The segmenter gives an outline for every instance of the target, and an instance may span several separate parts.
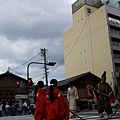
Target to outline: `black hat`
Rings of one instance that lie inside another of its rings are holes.
[[[106,77],[106,72],[105,70],[101,77],[104,78],[102,77]]]

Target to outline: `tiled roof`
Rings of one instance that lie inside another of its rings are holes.
[[[16,77],[24,81],[25,81],[27,80],[21,77],[11,73],[11,72],[8,71],[2,74],[0,74],[0,78],[2,76],[7,76],[8,75]]]
[[[101,79],[97,76],[91,73],[92,72],[87,72],[82,74],[66,79],[61,81],[58,81],[58,87],[61,86],[68,84],[70,81],[72,82],[82,78],[84,77],[88,77],[88,76],[93,78],[97,78],[95,79],[100,81]]]

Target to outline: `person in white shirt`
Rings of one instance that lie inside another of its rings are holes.
[[[2,110],[3,106],[2,101],[0,101],[0,117],[2,117]]]
[[[27,106],[28,106],[26,100],[23,104],[24,114],[25,116],[27,112]]]
[[[6,102],[5,109],[5,113],[7,117],[9,113],[10,115],[10,106],[8,102]]]

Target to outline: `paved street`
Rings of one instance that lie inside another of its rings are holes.
[[[96,110],[92,110],[94,111],[85,111],[77,113],[77,115],[81,117],[82,119],[87,120],[105,120],[107,118],[107,114],[105,112],[104,114],[104,118],[100,118],[99,115]],[[14,116],[0,117],[0,120],[34,120],[33,115],[25,115],[21,116]],[[118,112],[117,110],[117,113],[111,118],[115,120],[120,120],[120,108]],[[73,119],[68,119],[71,120],[80,120],[80,118],[75,118]],[[116,110],[114,109],[113,109],[114,111]]]
[[[107,114],[105,112],[103,113],[104,117],[102,118],[100,118],[98,113],[97,110],[93,110],[91,111],[85,111],[77,113],[77,115],[81,117],[82,119],[87,120],[103,120],[107,119]],[[112,119],[116,120],[120,120],[120,108],[116,113],[112,118]],[[80,120],[80,118],[75,118],[73,119],[69,119],[72,120]],[[113,109],[114,112],[116,109]]]
[[[0,120],[34,120],[33,115],[23,115],[21,116],[10,116],[4,117],[0,117]]]

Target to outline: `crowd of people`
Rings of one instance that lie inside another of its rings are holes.
[[[76,116],[76,104],[78,97],[78,93],[76,88],[71,81],[69,84],[69,86],[67,92],[67,98],[65,98],[61,91],[57,88],[58,81],[56,79],[52,79],[50,82],[50,89],[47,91],[44,90],[44,82],[39,80],[35,88],[35,96],[34,101],[35,107],[33,104],[32,110],[31,108],[33,116],[34,114],[34,119],[37,120],[69,120],[69,118],[75,118]],[[100,115],[100,117],[104,117],[103,114],[104,110],[108,115],[108,118],[113,112],[110,103],[112,102],[111,97],[113,100],[114,96],[114,95],[118,95],[117,98],[120,102],[120,87],[115,88],[115,94],[111,87],[106,81],[106,71],[102,74],[101,78],[101,82],[97,85],[96,89],[97,101],[97,108],[98,112]],[[19,110],[19,112],[24,110],[24,114],[28,114],[30,109],[30,105],[32,105],[32,102],[31,104],[25,101],[22,106],[22,110],[16,108],[20,108],[19,104],[18,103],[14,104],[14,102],[11,106],[7,103],[6,102],[5,110],[5,114],[8,115],[9,112],[12,115],[16,115],[16,111]],[[2,104],[0,101],[0,117],[2,113]],[[9,111],[8,114],[6,111]],[[73,110],[75,111],[72,111]]]
[[[28,101],[24,101],[23,105],[22,106],[18,103],[20,102],[18,100],[15,104],[14,101],[10,106],[9,102],[6,102],[6,104],[4,106],[1,100],[0,102],[0,117],[5,116],[10,116],[23,115],[30,114],[34,114],[34,104],[32,102]]]
[[[35,88],[35,95],[34,104],[32,108],[32,109],[29,107],[33,104],[27,101],[23,101],[25,102],[20,107],[18,100],[16,103],[12,103],[10,106],[8,102],[6,102],[6,106],[5,104],[4,108],[2,102],[0,102],[0,116],[7,116],[11,115],[14,116],[20,114],[18,115],[23,115],[29,114],[30,109],[31,111],[31,112],[34,116],[34,119],[37,120],[45,120],[43,119],[50,120],[67,120],[71,117],[72,119],[73,115],[75,118],[74,114],[71,114],[69,110],[69,106],[70,104],[70,109],[76,109],[76,105],[75,104],[76,100],[78,97],[77,89],[73,86],[71,82],[70,82],[68,90],[67,99],[66,99],[62,93],[57,87],[58,81],[56,79],[52,79],[50,82],[50,89],[47,91],[46,92],[43,88],[44,86],[44,82],[39,80]],[[3,114],[5,115],[2,115]]]

